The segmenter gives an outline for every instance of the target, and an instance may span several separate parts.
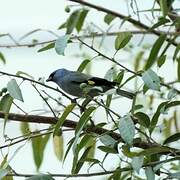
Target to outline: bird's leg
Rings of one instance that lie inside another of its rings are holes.
[[[76,105],[77,101],[78,98],[75,98],[71,100],[71,103],[75,103]]]

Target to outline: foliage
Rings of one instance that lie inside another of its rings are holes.
[[[24,175],[16,173],[16,167],[11,166],[11,160],[19,152],[18,148],[12,158],[9,154],[13,145],[25,141],[31,140],[34,163],[38,172],[44,171],[41,168],[43,163],[49,163],[44,160],[46,155],[53,156],[53,154],[46,154],[46,147],[49,142],[53,142],[54,154],[61,163],[66,163],[68,158],[72,159],[67,163],[71,168],[70,174],[59,174],[59,176],[70,177],[81,175],[84,170],[98,169],[94,174],[88,173],[83,176],[105,176],[109,179],[145,179],[152,180],[158,178],[165,179],[180,178],[180,170],[179,165],[180,159],[179,142],[180,138],[179,107],[180,103],[179,99],[180,93],[179,87],[180,75],[180,50],[179,39],[180,15],[173,5],[176,1],[159,0],[151,2],[152,6],[141,11],[139,4],[140,0],[131,0],[127,1],[128,10],[126,15],[113,10],[84,1],[69,0],[78,3],[78,6],[66,6],[67,19],[58,27],[58,39],[39,43],[35,41],[26,47],[43,46],[38,49],[39,54],[44,52],[49,53],[50,49],[60,57],[69,55],[72,47],[79,45],[77,54],[73,57],[79,57],[82,61],[76,71],[89,73],[94,66],[98,65],[98,60],[104,60],[100,63],[111,63],[111,67],[105,72],[102,66],[98,69],[104,72],[106,81],[114,81],[118,89],[111,89],[101,96],[93,98],[87,97],[83,100],[77,100],[44,82],[43,78],[37,81],[28,73],[19,71],[14,75],[0,70],[0,79],[6,76],[11,77],[6,83],[1,85],[0,98],[0,116],[3,122],[3,132],[4,138],[7,142],[1,146],[0,149],[9,148],[0,165],[0,179],[13,179],[13,177]],[[43,116],[30,114],[23,111],[23,106],[27,101],[21,87],[28,84],[34,88],[51,113],[52,117],[47,116],[45,108]],[[20,122],[22,136],[9,138],[10,143],[8,145],[6,127],[9,122],[8,119]],[[31,176],[26,180],[55,179],[49,168],[48,175],[43,174]],[[33,129],[31,122],[49,124],[43,130]],[[1,65],[6,66],[6,54],[0,52]],[[101,18],[99,25],[88,21],[93,21],[92,14]],[[150,20],[146,22],[141,12],[145,13]],[[26,34],[24,37],[31,35],[38,30]],[[72,131],[71,135],[65,136],[66,132]],[[169,72],[170,66],[173,66],[173,72]],[[54,102],[62,109],[58,110]],[[16,46],[23,46],[20,41]],[[124,92],[127,99],[122,99]],[[113,163],[113,169],[108,166]],[[50,90],[56,94],[52,96]],[[126,29],[135,28],[135,31]],[[144,39],[139,40],[142,34]],[[165,68],[167,73],[162,73]],[[125,6],[123,0],[121,6]],[[15,113],[13,108],[18,109]],[[2,34],[0,37],[8,36]],[[125,62],[120,60],[125,58]],[[24,115],[18,113],[22,111]]]

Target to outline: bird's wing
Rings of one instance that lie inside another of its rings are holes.
[[[90,78],[92,77],[83,73],[71,71],[72,72],[68,74],[68,79],[72,80],[71,81],[71,82],[79,84],[86,82],[89,78]]]

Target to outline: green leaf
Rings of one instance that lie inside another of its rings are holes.
[[[51,43],[50,43],[44,47],[38,50],[37,52],[41,52],[46,51],[55,47],[55,43],[53,42]]]
[[[122,138],[125,142],[131,145],[132,144],[135,133],[135,127],[130,115],[125,115],[125,116],[120,118],[119,123],[119,131]]]
[[[76,28],[78,32],[80,32],[83,25],[85,19],[89,10],[85,9],[82,9],[80,12],[78,20],[76,24]]]
[[[163,14],[163,18],[164,17],[168,14],[168,11],[167,0],[161,0],[159,1],[161,10]]]
[[[81,13],[81,9],[77,9],[79,10],[75,10],[70,16],[67,21],[66,27],[67,29],[66,30],[66,34],[71,34],[76,26],[79,20],[80,15]]]
[[[118,153],[117,150],[114,149],[114,148],[107,146],[98,146],[98,150],[99,149],[102,151],[106,153],[117,154]]]
[[[134,70],[137,72],[140,68],[140,63],[143,58],[143,56],[145,52],[144,51],[140,51],[140,53],[139,51],[135,58],[134,63]]]
[[[104,22],[109,25],[116,17],[111,14],[106,14],[104,18]]]
[[[155,180],[155,175],[152,169],[152,167],[147,167],[145,170],[145,175],[146,173],[147,180]]]
[[[154,147],[146,149],[142,151],[137,154],[139,156],[148,156],[156,154],[165,152],[169,152],[170,150],[170,148],[161,146],[157,147]]]
[[[133,35],[129,32],[121,32],[120,34],[119,32],[115,40],[115,49],[117,50],[121,49],[126,46],[127,43],[131,40],[132,36]]]
[[[151,30],[156,29],[154,28],[160,27],[160,26],[165,24],[169,22],[170,22],[170,20],[163,17],[162,17],[160,18],[159,18],[158,22],[153,25],[150,29]]]
[[[70,39],[70,35],[65,35],[60,37],[56,40],[55,45],[55,49],[57,53],[57,54],[62,55],[64,55],[65,48],[67,47],[68,42]]]
[[[19,100],[23,102],[23,99],[21,91],[15,79],[13,79],[9,81],[7,85],[7,89],[11,97],[15,99]]]
[[[1,179],[2,180],[13,180],[13,176],[6,176]]]
[[[139,123],[143,126],[147,128],[149,127],[150,123],[150,119],[148,115],[142,112],[138,112],[133,115],[137,118],[138,118]]]
[[[2,52],[0,52],[0,60],[4,63],[2,64],[6,64],[6,60]]]
[[[166,39],[166,35],[165,34],[161,34],[154,44],[152,48],[146,64],[145,66],[145,70],[149,69],[155,62],[158,56],[159,50],[160,52],[161,47]]]
[[[132,160],[131,164],[134,170],[139,174],[139,170],[140,170],[143,164],[144,158],[143,156],[135,156],[137,157],[133,157]]]
[[[25,179],[27,180],[56,180],[49,175],[45,175],[41,174],[42,175],[35,175],[28,178]]]
[[[149,69],[142,74],[142,78],[144,82],[147,87],[153,90],[155,90],[159,91],[160,89],[160,79],[155,72],[150,69]]]
[[[166,55],[163,55],[159,57],[157,61],[158,67],[160,67],[164,64],[166,59]]]
[[[90,147],[86,148],[86,149],[77,163],[75,168],[73,169],[72,170],[72,174],[78,174],[84,163],[86,158],[87,158],[88,155],[90,151],[91,147]]]
[[[179,43],[176,47],[173,57],[173,60],[177,60],[175,59],[177,58],[179,53],[180,53],[180,45]]]
[[[32,142],[33,156],[37,170],[39,170],[40,167],[42,163],[43,157],[44,152],[42,146],[42,142],[43,138],[40,136],[36,138],[32,138],[31,140]]]
[[[119,84],[121,84],[122,81],[124,76],[124,70],[123,70],[119,72],[114,81],[118,83]]]
[[[22,135],[28,135],[26,134],[30,132],[30,128],[28,122],[21,122],[20,127],[20,128]]]
[[[44,136],[39,136],[31,139],[32,142],[33,156],[37,170],[39,170],[40,167],[42,163],[44,155],[44,151],[50,136],[50,134],[48,134]]]
[[[69,114],[69,112],[70,114],[76,105],[77,104],[73,103],[69,105],[68,105],[59,119],[56,124],[55,127],[53,134],[53,136],[59,134],[60,129],[66,119]]]
[[[61,162],[63,158],[64,148],[64,143],[63,136],[59,135],[60,136],[55,135],[54,137],[53,135],[53,139],[54,151],[56,156]]]
[[[157,124],[159,116],[160,116],[161,112],[161,109],[170,101],[165,101],[167,102],[162,102],[158,107],[156,111],[151,120],[150,126],[149,129],[150,133],[152,133]]]
[[[1,99],[0,104],[0,111],[2,111],[6,113],[8,113],[11,107],[13,100],[13,98],[8,94],[4,95]]]
[[[91,61],[89,59],[85,59],[80,65],[77,70],[77,71],[82,72]]]
[[[180,83],[180,56],[177,60],[178,65],[177,66],[177,74],[178,80]]]
[[[23,75],[28,77],[32,79],[34,79],[34,77],[25,72],[21,71],[17,71],[16,75],[19,76],[23,76]]]
[[[121,178],[121,169],[119,168],[117,168],[114,172],[108,179],[109,180],[123,180],[123,178]]]
[[[163,143],[164,144],[170,143],[176,141],[180,139],[180,132],[179,132],[177,133],[176,133],[172,135],[166,139],[165,140]]]
[[[86,124],[90,118],[90,114],[96,109],[96,107],[92,107],[94,106],[90,107],[86,110],[85,111],[81,117],[80,118],[76,127],[75,132],[76,137],[78,135],[79,137],[79,135]]]

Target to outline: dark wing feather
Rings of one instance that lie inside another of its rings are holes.
[[[116,82],[111,82],[105,79],[96,77],[92,77],[88,79],[88,81],[92,81],[96,84],[93,85],[97,86],[101,86],[114,87],[116,84]]]

